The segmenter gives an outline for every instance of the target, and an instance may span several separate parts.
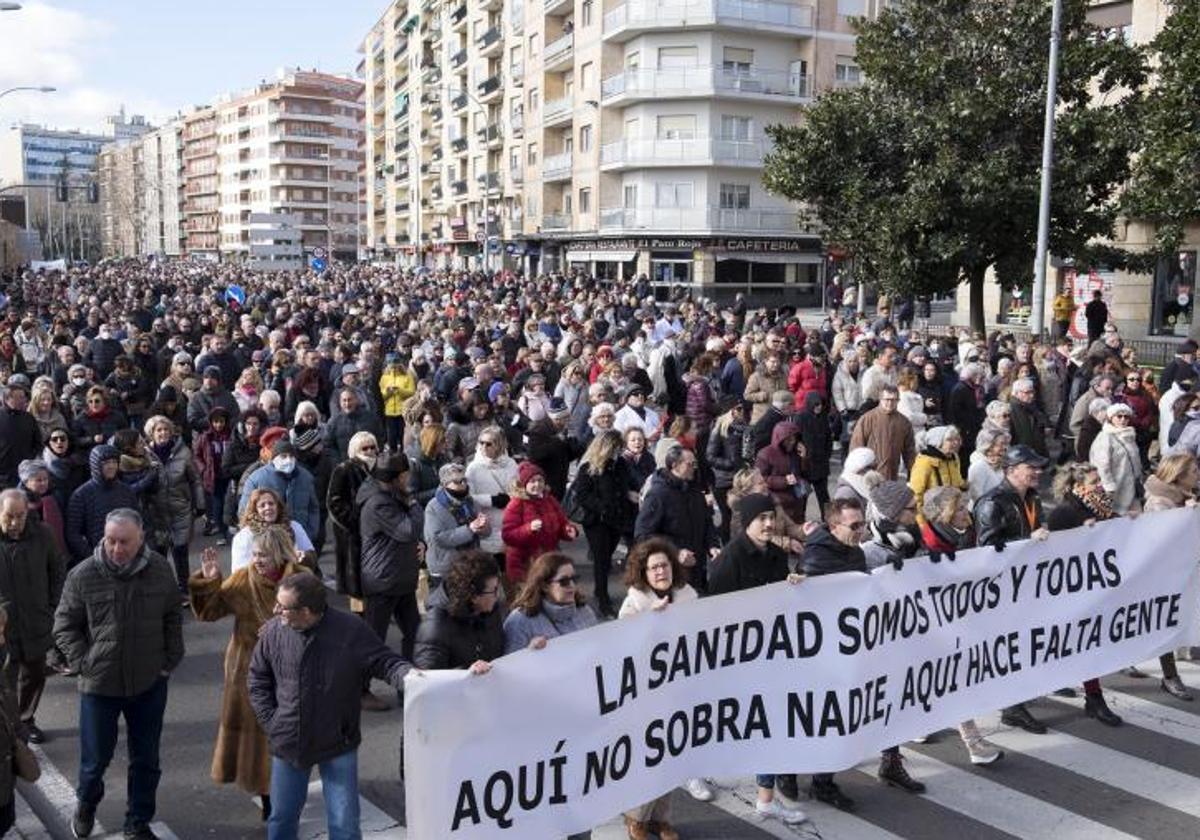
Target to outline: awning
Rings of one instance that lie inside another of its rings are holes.
[[[565,258],[569,262],[623,262],[632,260],[636,258],[636,251],[568,251]]]
[[[768,264],[820,264],[824,262],[823,256],[816,254],[790,253],[787,254],[779,253],[765,254],[734,252],[716,254],[717,261],[738,260],[748,262]]]

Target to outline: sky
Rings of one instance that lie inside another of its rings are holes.
[[[272,77],[284,66],[352,74],[361,58],[357,46],[388,6],[387,0],[93,0],[22,1],[22,10],[0,12],[0,91],[18,85],[50,85],[59,89],[54,93],[16,92],[0,98],[0,126],[24,121],[65,129],[100,130],[106,117],[124,104],[127,114],[143,114],[156,125],[191,106],[208,103],[221,93],[240,91]]]

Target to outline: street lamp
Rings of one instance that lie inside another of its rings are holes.
[[[0,2],[0,11],[19,11],[22,7],[21,3],[11,2]]]
[[[1048,247],[1054,147],[1056,95],[1061,35],[1062,0],[1053,0],[1043,138],[1043,150],[1037,237],[1029,328],[1032,336],[1039,337],[1043,328],[1046,291],[1046,264]]]
[[[0,91],[0,97],[19,91],[30,91],[44,93],[51,93],[57,90],[54,86],[17,86]]]

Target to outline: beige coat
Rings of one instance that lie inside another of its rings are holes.
[[[905,465],[906,470],[911,471],[916,456],[914,432],[911,422],[897,411],[886,415],[881,408],[877,407],[865,413],[856,424],[850,442],[850,448],[869,447],[876,455],[875,469],[887,480],[898,479],[901,462]]]
[[[747,381],[744,393],[744,399],[752,404],[752,410],[750,418],[750,424],[757,422],[766,412],[770,406],[771,396],[775,391],[790,390],[787,381],[787,372],[782,366],[774,376],[767,374],[765,364],[751,374]]]

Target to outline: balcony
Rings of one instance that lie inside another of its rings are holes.
[[[569,121],[573,118],[573,98],[569,96],[546,102],[543,109],[543,124],[548,126]]]
[[[573,0],[545,0],[544,5],[544,13],[548,15],[561,15],[573,9]]]
[[[456,69],[464,64],[467,59],[467,51],[464,47],[452,55],[450,59],[450,63],[452,68]]]
[[[476,44],[480,56],[489,56],[500,51],[502,47],[503,40],[500,28],[493,26],[477,39]]]
[[[467,6],[465,3],[453,11],[450,17],[450,23],[452,31],[459,31],[465,26],[468,12]]]
[[[815,33],[815,15],[813,6],[767,0],[693,0],[689,2],[656,3],[651,0],[634,0],[616,7],[606,14],[603,21],[603,39],[618,42],[626,41],[647,31],[659,29],[674,30],[719,27],[731,29],[768,32],[797,37],[809,37]]]
[[[395,182],[400,183],[407,182],[410,177],[410,167],[406,164],[397,169],[395,173]]]
[[[524,31],[525,17],[525,7],[522,5],[516,5],[510,9],[509,18],[509,24],[513,33],[518,34]]]
[[[698,66],[665,69],[641,68],[626,71],[603,79],[601,97],[605,103],[614,105],[661,98],[677,99],[714,96],[801,105],[811,101],[810,78],[797,72],[752,68],[744,70],[728,70],[721,67]]]
[[[515,61],[510,64],[509,68],[508,77],[512,83],[517,85],[522,84],[524,77],[524,65],[523,61]]]
[[[743,234],[801,234],[797,211],[786,210],[727,209],[710,207],[690,208],[672,208],[640,207],[602,209],[600,213],[600,230],[614,232],[637,232],[644,231],[692,234],[702,233]]]
[[[409,47],[409,43],[407,38],[402,38],[392,55],[393,60],[396,61],[400,59],[407,51]]]
[[[450,101],[451,110],[456,114],[466,109],[469,103],[469,99],[466,93],[464,92],[453,97]]]
[[[570,214],[558,213],[552,214],[545,214],[542,219],[542,224],[541,226],[544,231],[566,231],[570,229],[571,225],[571,218]]]
[[[501,77],[498,73],[489,77],[477,85],[477,96],[480,102],[488,102],[498,97],[502,91],[502,81]]]
[[[451,139],[451,150],[456,153],[466,153],[468,146],[468,138],[466,136]]]
[[[522,166],[518,164],[518,165],[510,167],[509,172],[510,181],[516,186],[524,182],[524,171]]]
[[[519,136],[523,133],[524,125],[523,112],[519,112],[514,114],[510,115],[509,122],[509,126],[510,134],[514,136]]]
[[[499,191],[501,187],[501,175],[495,171],[484,175],[478,176],[477,180],[480,185],[489,192]]]
[[[498,146],[502,140],[502,136],[499,127],[495,125],[490,125],[477,131],[476,134],[480,142],[490,147]]]
[[[543,59],[544,70],[550,71],[567,64],[573,59],[573,33],[569,32],[547,44]]]
[[[394,208],[397,214],[407,216],[410,210],[410,202],[398,202]]]
[[[741,166],[761,167],[764,156],[770,147],[766,139],[742,140],[708,137],[673,139],[661,138],[631,138],[603,145],[600,150],[600,165],[602,170],[617,170],[626,168],[667,167],[698,165]]]
[[[548,156],[543,160],[542,171],[543,181],[553,181],[569,179],[572,173],[572,152],[566,152],[556,155]]]
[[[451,182],[450,187],[451,193],[456,197],[465,196],[468,190],[468,186],[465,180]]]
[[[436,179],[440,176],[442,168],[440,163],[430,161],[421,164],[420,168],[420,172],[422,176],[422,180]]]

